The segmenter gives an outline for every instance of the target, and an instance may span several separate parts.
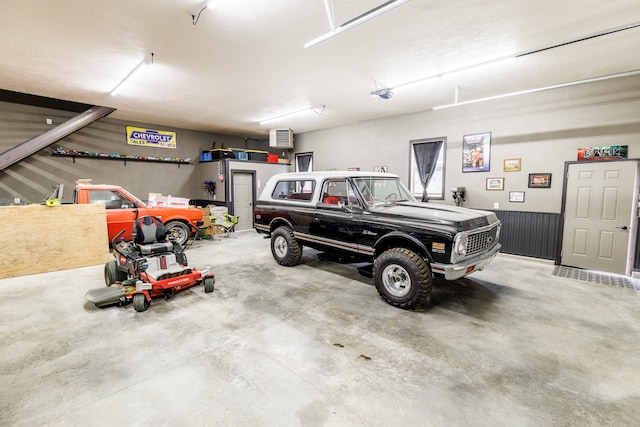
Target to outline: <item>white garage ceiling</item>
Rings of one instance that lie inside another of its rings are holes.
[[[81,0],[50,1],[22,0],[4,6],[0,19],[0,89],[117,108],[112,118],[243,136],[265,136],[270,128],[292,128],[296,134],[364,120],[426,110],[457,101],[464,101],[640,70],[640,6],[637,0],[492,0],[459,0],[455,1],[413,0],[305,50],[304,44],[331,30],[325,4],[332,8],[335,27],[372,9],[387,0],[216,0],[214,5],[203,10],[195,27],[192,18],[206,3],[194,0],[111,0],[104,2]],[[142,59],[149,62],[153,51],[153,65],[134,77],[115,97],[109,93]],[[394,87],[392,99],[372,98],[370,92],[381,87]],[[311,107],[311,111],[261,124],[263,119]],[[474,65],[525,53],[529,54],[474,69]],[[459,72],[430,78],[454,70]]]

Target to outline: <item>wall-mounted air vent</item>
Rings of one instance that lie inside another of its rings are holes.
[[[271,129],[269,132],[269,146],[273,148],[284,149],[293,149],[293,131],[290,129]]]

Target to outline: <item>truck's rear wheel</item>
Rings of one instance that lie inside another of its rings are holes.
[[[385,301],[394,306],[405,309],[410,309],[427,301],[431,295],[433,282],[430,267],[423,258],[411,250],[404,248],[392,248],[383,253],[375,259],[373,269],[374,282],[379,294]]]
[[[191,234],[189,227],[185,224],[179,221],[171,221],[164,225],[167,233],[167,237],[177,242],[182,246],[186,244]]]
[[[271,235],[271,248],[272,254],[277,263],[284,266],[294,266],[300,263],[302,253],[302,246],[295,238],[292,231],[289,227],[281,226],[274,230]]]

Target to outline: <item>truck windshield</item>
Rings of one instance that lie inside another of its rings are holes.
[[[398,178],[388,177],[358,177],[353,179],[369,207],[376,204],[393,203],[404,201],[416,202],[415,198]]]

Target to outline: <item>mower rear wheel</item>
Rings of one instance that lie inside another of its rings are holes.
[[[138,312],[142,312],[146,311],[149,307],[150,306],[150,302],[149,302],[144,294],[135,294],[133,297],[133,303],[134,309]]]
[[[210,293],[214,291],[215,283],[215,278],[211,277],[207,277],[204,281],[204,287],[205,293]]]
[[[117,282],[121,282],[127,279],[127,274],[117,269],[117,265],[115,260],[111,260],[105,264],[104,273],[105,283],[107,287],[108,287]]]
[[[176,262],[186,267],[187,265],[188,267],[188,262],[186,254],[183,252],[177,252],[175,253],[176,257]]]

